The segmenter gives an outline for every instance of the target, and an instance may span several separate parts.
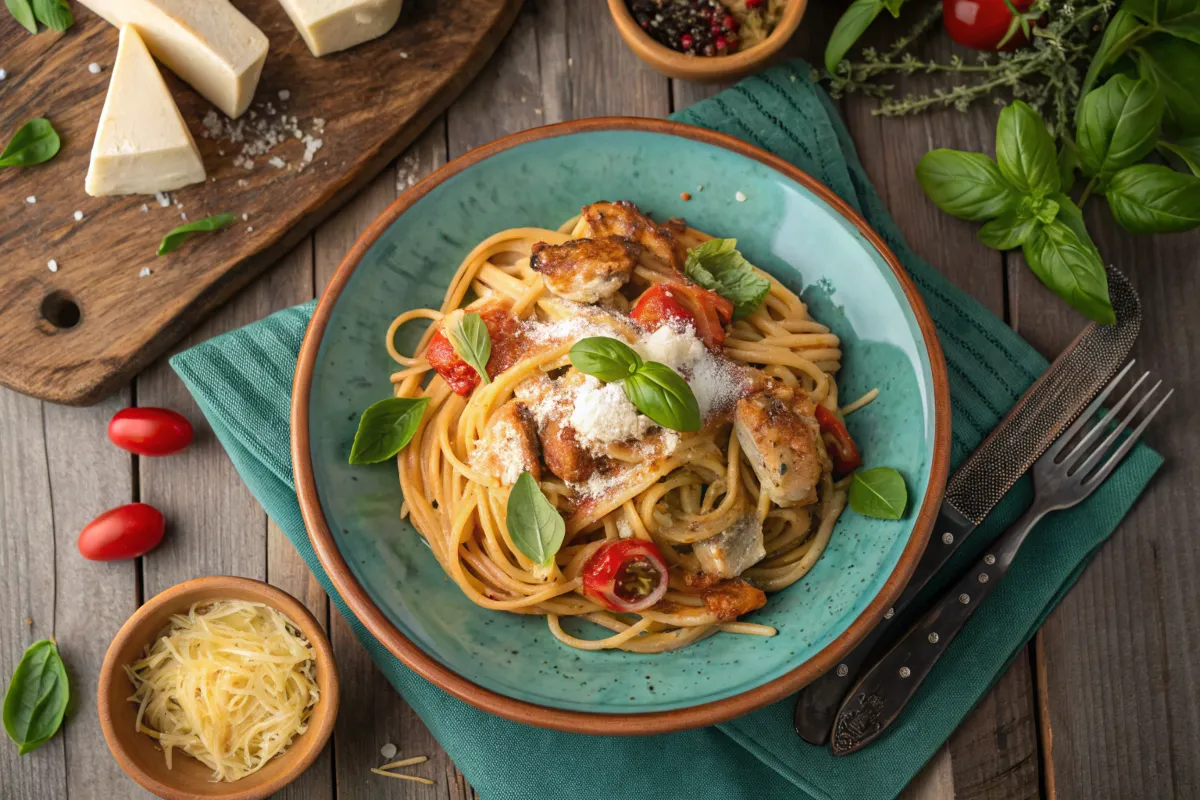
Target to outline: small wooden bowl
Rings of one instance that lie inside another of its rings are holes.
[[[146,602],[123,625],[109,647],[100,672],[97,701],[100,721],[108,746],[122,768],[136,783],[165,800],[257,800],[270,796],[300,776],[318,756],[333,731],[339,703],[337,670],[329,640],[318,622],[299,601],[283,591],[259,581],[229,576],[216,576],[190,580],[167,589]],[[316,675],[320,696],[305,733],[295,739],[285,752],[254,774],[234,782],[212,782],[212,772],[200,762],[182,753],[174,754],[173,769],[168,769],[162,751],[152,738],[135,730],[136,706],[127,700],[134,690],[122,667],[143,656],[144,648],[167,626],[170,615],[186,611],[193,604],[220,599],[237,599],[262,602],[283,613],[300,628],[316,652]]]
[[[725,56],[690,56],[671,49],[656,41],[637,24],[625,0],[608,0],[609,10],[621,36],[637,56],[668,77],[698,82],[718,82],[736,79],[761,69],[768,65],[796,31],[806,9],[807,0],[790,0],[779,23],[767,38],[754,47]]]

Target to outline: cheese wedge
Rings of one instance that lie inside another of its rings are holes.
[[[198,149],[147,47],[135,27],[128,24],[121,29],[119,47],[91,154],[91,159],[84,190],[91,196],[146,194],[171,191],[193,183],[204,182],[206,175]]]
[[[320,56],[349,48],[387,33],[397,21],[403,0],[279,0],[314,56]]]
[[[83,4],[115,26],[136,25],[153,55],[227,115],[236,118],[247,109],[253,97],[268,50],[268,40],[262,32],[226,0],[82,0]]]

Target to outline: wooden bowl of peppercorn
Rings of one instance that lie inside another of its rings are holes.
[[[661,73],[673,78],[699,82],[716,82],[733,80],[768,66],[797,29],[806,9],[807,0],[652,0],[608,0],[609,10],[623,39],[638,56]],[[759,25],[767,16],[772,24],[764,38],[755,37],[753,43],[746,45],[751,38],[745,29],[748,24]]]

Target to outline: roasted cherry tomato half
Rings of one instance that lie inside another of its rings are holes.
[[[165,408],[143,407],[121,409],[111,420],[108,427],[108,435],[113,444],[124,450],[143,456],[163,456],[180,452],[193,441],[193,428],[189,421],[179,413]]]
[[[611,610],[621,612],[633,612],[650,608],[666,594],[668,583],[668,567],[659,549],[653,542],[633,538],[606,541],[583,565],[583,591],[589,598]]]
[[[1034,0],[946,0],[943,4],[943,18],[946,31],[954,41],[967,47],[985,51],[1011,51],[1027,44],[1030,39],[1026,33],[1035,25],[1045,25],[1043,15],[1028,13]]]
[[[849,473],[861,466],[862,462],[861,456],[855,444],[843,423],[834,412],[818,404],[815,414],[829,454],[833,462],[833,477],[840,477]]]
[[[520,331],[520,320],[505,307],[498,305],[491,305],[484,308],[472,310],[479,313],[489,333],[492,350],[487,366],[488,378],[494,378],[518,360],[524,348]],[[443,378],[454,392],[460,395],[469,395],[480,382],[477,372],[459,356],[440,326],[423,354],[431,367]]]
[[[725,338],[724,326],[732,322],[733,304],[721,295],[690,283],[666,282],[655,285],[643,292],[631,310],[631,317],[649,331],[654,331],[666,324],[674,322],[694,327],[698,337],[712,349],[720,348]]]
[[[161,512],[152,506],[142,503],[132,503],[111,509],[97,517],[82,530],[77,543],[80,553],[89,560],[108,561],[131,559],[141,556],[155,548],[162,540],[165,528],[165,520]]]

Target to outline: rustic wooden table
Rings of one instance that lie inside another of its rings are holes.
[[[265,579],[299,597],[328,625],[342,676],[342,707],[335,735],[318,762],[280,796],[295,798],[469,798],[474,792],[417,718],[380,674],[285,538],[242,483],[184,387],[163,360],[146,370],[128,388],[94,408],[65,408],[0,390],[0,676],[9,676],[27,643],[55,636],[71,673],[73,704],[61,734],[27,757],[0,742],[0,794],[7,800],[105,800],[147,796],[121,772],[101,737],[94,701],[98,668],[112,635],[142,600],[184,579],[221,573]],[[1145,300],[1146,323],[1135,355],[1180,391],[1149,437],[1169,463],[1037,637],[906,792],[908,798],[1180,798],[1200,796],[1200,541],[1188,524],[1200,510],[1200,428],[1188,406],[1200,389],[1200,357],[1192,334],[1200,277],[1194,266],[1200,235],[1136,239],[1116,232],[1109,217],[1093,208],[1090,223],[1101,250],[1131,275]],[[183,348],[317,295],[359,233],[398,193],[445,161],[505,134],[559,120],[599,115],[664,116],[718,90],[669,80],[646,68],[620,41],[601,0],[529,0],[508,38],[483,74],[407,153],[348,205],[181,344]],[[1015,255],[1003,256],[978,244],[973,228],[938,212],[923,196],[911,172],[919,157],[934,145],[991,151],[996,111],[992,107],[899,120],[872,117],[866,103],[852,99],[841,104],[865,165],[914,249],[1051,357],[1082,325],[1080,318],[1040,286]],[[81,526],[104,509],[137,499],[164,510],[171,530],[154,555],[137,563],[98,564],[80,559],[74,543]],[[197,443],[180,457],[140,460],[112,447],[105,437],[106,420],[117,410],[132,404],[180,409],[198,426]],[[389,741],[404,755],[430,754],[422,773],[436,780],[432,788],[370,774]],[[841,4],[812,3],[793,51],[816,61]]]

